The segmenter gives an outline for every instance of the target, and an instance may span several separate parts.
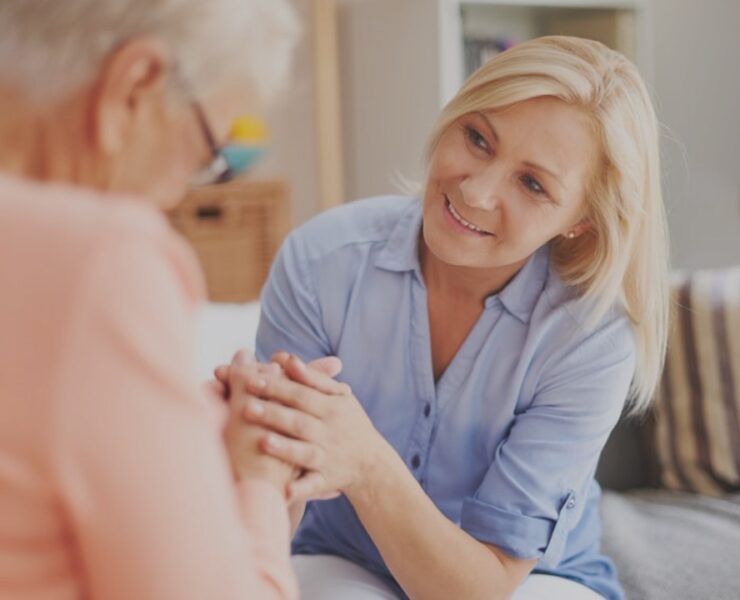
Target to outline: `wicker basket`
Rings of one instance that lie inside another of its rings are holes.
[[[244,302],[257,299],[268,274],[271,263],[291,223],[287,184],[279,181],[237,181],[226,184],[195,188],[169,215],[172,223],[192,244],[205,272],[210,300],[216,302]]]

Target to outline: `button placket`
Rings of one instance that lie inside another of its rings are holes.
[[[417,357],[412,364],[413,373],[416,385],[416,397],[414,401],[418,403],[415,420],[405,455],[405,459],[413,475],[420,483],[425,479],[426,459],[429,449],[434,422],[432,415],[437,393],[433,377],[426,289],[420,277],[416,276],[411,283],[414,310],[411,321],[411,339],[413,356]]]

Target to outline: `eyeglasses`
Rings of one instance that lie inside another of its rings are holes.
[[[211,162],[198,171],[193,177],[191,181],[192,185],[205,185],[219,183],[224,183],[234,178],[229,164],[215,140],[213,133],[202,108],[198,102],[193,100],[191,103],[195,116],[208,147],[211,153]]]
[[[200,186],[225,183],[232,180],[242,174],[265,153],[264,147],[253,143],[245,144],[244,139],[237,139],[232,142],[220,147],[216,142],[202,106],[197,101],[192,100],[191,105],[211,154],[211,159],[210,163],[197,172],[191,180],[192,185]],[[232,137],[238,137],[233,134],[244,127],[245,122],[254,126],[254,120],[249,117],[239,117],[232,128]],[[265,137],[261,131],[259,137]],[[239,138],[245,137],[240,135]]]

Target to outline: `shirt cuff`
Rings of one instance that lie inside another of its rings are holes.
[[[568,534],[571,509],[575,492],[569,491],[556,520],[543,517],[534,517],[502,509],[474,498],[466,498],[463,503],[461,518],[461,528],[481,542],[496,546],[510,556],[517,559],[539,559],[544,566],[553,567],[558,565],[564,552]]]

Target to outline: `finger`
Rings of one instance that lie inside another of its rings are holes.
[[[328,356],[311,361],[307,365],[309,368],[315,370],[328,376],[328,377],[335,378],[341,373],[343,366],[341,361],[338,357],[332,356]]]
[[[234,365],[246,366],[253,365],[257,363],[256,358],[254,354],[251,350],[247,349],[240,349],[233,356],[231,364]]]
[[[306,366],[331,378],[336,377],[341,371],[343,367],[341,360],[337,357],[333,356],[327,356],[309,362]],[[274,354],[270,361],[279,364],[284,369],[292,355],[282,351]]]
[[[313,500],[317,500],[321,501],[326,500],[332,500],[337,498],[341,496],[342,492],[338,490],[333,491],[322,494],[313,495],[311,498]]]
[[[279,363],[271,362],[260,366],[260,372],[264,374],[269,377],[276,377],[283,374],[283,370]]]
[[[229,380],[230,365],[219,365],[213,372],[215,378],[223,383],[227,383]]]
[[[282,366],[290,357],[290,353],[283,351],[277,351],[271,358],[271,362],[274,362]]]
[[[244,366],[232,365],[229,369],[229,385],[235,390],[244,391],[245,389],[254,393],[255,388],[264,387],[267,378],[262,366],[258,362],[250,366]]]
[[[338,491],[330,488],[326,479],[321,473],[315,472],[310,472],[289,484],[287,494],[289,502],[300,502],[314,500],[328,500],[336,498],[342,494]]]
[[[310,415],[320,418],[325,415],[335,399],[310,387],[295,382],[283,377],[273,377],[267,376],[254,369],[241,367],[235,370],[232,389],[239,389],[259,397],[276,401]]]
[[[318,471],[323,464],[325,453],[323,449],[312,443],[293,439],[286,437],[274,432],[270,432],[263,437],[260,443],[261,450],[267,454],[297,467],[311,471]]]
[[[281,367],[274,363],[262,363],[256,362],[247,366],[231,366],[229,371],[230,383],[236,389],[259,395],[268,380],[280,377],[285,378]]]
[[[255,396],[245,391],[237,388],[235,389],[239,390],[232,394],[229,400],[231,407],[231,412],[240,419],[244,419],[243,411],[245,406],[252,400],[261,400]]]
[[[318,439],[322,426],[321,422],[314,417],[297,410],[272,402],[250,397],[244,403],[242,410],[242,416],[247,421],[299,440],[314,442]]]
[[[338,382],[329,376],[323,373],[310,368],[297,357],[292,354],[283,366],[286,375],[296,382],[306,385],[326,394],[341,395],[351,394],[351,390],[347,384]]]

